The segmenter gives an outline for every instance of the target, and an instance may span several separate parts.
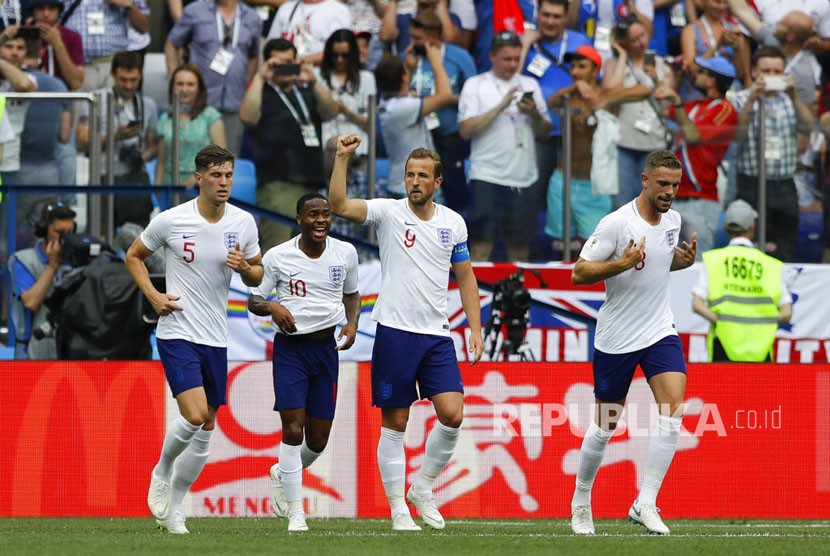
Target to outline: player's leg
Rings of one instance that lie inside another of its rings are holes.
[[[153,515],[159,520],[167,517],[170,493],[170,484],[176,459],[183,453],[209,416],[207,400],[204,389],[200,361],[195,344],[182,340],[159,340],[158,345],[161,359],[169,387],[179,406],[180,416],[171,424],[166,433],[159,459],[152,472],[148,494],[148,505]]]
[[[339,372],[339,362],[335,339],[333,334],[324,339],[310,341],[311,345],[309,351],[309,364],[312,368],[306,408],[306,416],[303,440],[301,447],[301,457],[303,469],[307,468],[322,454],[328,443],[336,408],[336,400]]]
[[[591,504],[592,491],[595,479],[604,457],[604,452],[621,416],[626,397],[639,357],[639,352],[627,354],[608,354],[595,349],[593,365],[596,404],[594,418],[585,434],[581,447],[571,507],[572,511],[571,527],[575,534],[590,535],[594,533]]]
[[[187,493],[204,468],[209,457],[211,437],[215,428],[215,421],[219,406],[226,405],[227,377],[227,348],[196,345],[195,349],[199,356],[204,387],[189,390],[176,398],[183,415],[202,415],[206,409],[207,414],[200,430],[195,433],[189,445],[175,461],[171,482],[171,489],[168,518],[160,525],[171,532],[186,532],[182,508],[183,501]]]
[[[307,530],[302,502],[303,497],[302,484],[302,471],[301,448],[306,416],[305,407],[290,409],[280,409],[280,415],[282,426],[282,441],[279,448],[278,477],[284,493],[289,521],[288,527],[289,531],[300,531]]]
[[[444,520],[437,507],[432,489],[436,479],[452,457],[459,438],[463,416],[463,384],[452,340],[448,337],[432,337],[425,340],[429,345],[417,376],[422,397],[429,398],[433,404],[438,419],[427,438],[423,463],[412,486],[407,494],[407,498],[418,510],[425,523],[434,529],[443,529],[445,525]]]
[[[422,347],[419,343],[419,335],[394,329],[378,324],[372,356],[372,405],[381,408],[382,421],[377,451],[377,460],[382,482],[389,503],[394,530],[421,530],[412,520],[405,499],[406,461],[403,440],[409,416],[409,407],[417,398],[415,377],[420,360]]]
[[[674,456],[682,422],[683,403],[686,383],[685,364],[681,343],[677,336],[670,336],[659,341],[648,350],[641,364],[658,406],[659,413],[657,422],[649,441],[647,460],[643,481],[637,500],[633,503],[629,513],[630,520],[644,526],[651,534],[669,534],[669,530],[660,518],[656,504],[657,495]]]

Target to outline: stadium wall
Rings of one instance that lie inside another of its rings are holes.
[[[0,365],[0,516],[76,516],[149,517],[145,500],[149,474],[160,449],[166,424],[178,414],[158,362],[5,362]],[[824,365],[723,365],[690,364],[686,414],[676,457],[657,502],[666,518],[830,518],[830,370]],[[590,363],[481,363],[473,367],[461,364],[467,393],[464,429],[456,455],[438,480],[436,495],[445,517],[562,518],[568,515],[580,440],[590,418],[592,396]],[[273,407],[270,362],[236,362],[229,364],[229,405],[220,411],[209,462],[186,501],[186,514],[194,516],[270,516],[269,468],[275,460],[282,434]],[[370,364],[344,362],[341,368],[337,414],[329,448],[305,474],[306,504],[310,516],[385,517],[388,512],[375,461],[380,412],[370,406]],[[648,436],[655,416],[651,394],[639,373],[632,384],[625,424],[611,441],[593,493],[596,517],[624,517],[642,479]],[[414,405],[406,438],[409,481],[420,464],[427,433],[436,420],[428,402]]]

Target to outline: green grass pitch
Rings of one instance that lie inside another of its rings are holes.
[[[152,519],[69,518],[63,519],[41,518],[37,519],[0,518],[0,555],[78,555],[82,556],[130,554],[224,556],[259,554],[296,556],[318,554],[335,556],[384,554],[405,555],[476,555],[505,554],[513,556],[547,555],[551,554],[638,555],[670,554],[674,556],[710,554],[830,554],[830,521],[736,520],[666,520],[673,534],[667,537],[648,536],[643,529],[624,520],[596,520],[597,535],[589,538],[574,537],[567,520],[447,520],[447,528],[439,532],[426,528],[420,532],[394,532],[388,520],[308,519],[309,532],[288,534],[286,520],[254,518],[191,518],[187,522],[191,535],[170,535],[157,529]]]

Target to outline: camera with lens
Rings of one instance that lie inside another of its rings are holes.
[[[118,155],[119,160],[128,164],[132,168],[141,167],[144,163],[141,151],[139,149],[136,145],[131,145],[127,146],[121,146]]]
[[[502,327],[504,331],[504,338],[501,350],[504,355],[511,354],[521,354],[524,343],[525,332],[529,323],[528,312],[531,305],[531,296],[529,292],[524,286],[524,272],[520,270],[508,277],[493,284],[493,299],[491,305],[491,314],[486,327],[485,337],[489,335],[493,330],[497,336]],[[492,358],[495,352],[495,340],[491,345],[490,357]],[[532,360],[532,354],[528,359]]]
[[[41,340],[45,338],[53,337],[55,331],[53,326],[51,322],[46,321],[39,327],[32,330],[32,336],[37,340]]]
[[[109,246],[93,236],[84,234],[61,234],[60,243],[64,262],[73,268],[80,268],[89,265],[93,260],[104,252],[110,252]]]

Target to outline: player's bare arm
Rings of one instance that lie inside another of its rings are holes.
[[[484,348],[481,329],[481,307],[477,282],[470,260],[455,262],[453,268],[459,288],[463,308],[470,328],[469,347],[471,365],[475,365],[480,360]]]
[[[348,134],[337,137],[337,149],[329,187],[329,202],[333,213],[350,221],[361,225],[366,221],[367,211],[366,201],[362,199],[349,199],[347,193],[347,181],[348,169],[351,158],[361,142],[360,138],[355,134]]]
[[[239,273],[244,284],[250,287],[255,287],[260,284],[264,273],[264,268],[261,261],[262,259],[261,254],[257,254],[254,258],[246,259],[237,242],[235,249],[228,251],[226,266]]]
[[[646,242],[645,235],[637,242],[630,239],[619,259],[603,261],[587,261],[581,257],[577,261],[572,271],[572,283],[576,285],[592,285],[622,273],[632,268],[642,260]]]
[[[682,242],[684,248],[676,247],[673,258],[670,270],[673,271],[687,268],[694,264],[696,256],[696,244],[697,232],[694,232],[691,237],[691,242]]]
[[[128,250],[125,259],[125,265],[133,280],[148,300],[156,313],[161,316],[169,315],[174,311],[180,311],[184,309],[175,303],[180,297],[175,295],[159,292],[153,285],[150,279],[148,270],[144,262],[153,252],[143,244],[139,236]]]
[[[349,349],[354,343],[356,339],[357,329],[360,310],[360,296],[358,291],[351,294],[344,294],[343,298],[343,302],[346,312],[347,323],[342,327],[337,339],[338,343],[345,337],[345,342],[339,344],[336,348],[339,351],[344,351]]]
[[[274,301],[269,301],[258,295],[250,294],[248,301],[248,310],[259,316],[271,316],[272,320],[277,324],[281,331],[287,334],[292,334],[296,332],[296,321],[290,311],[281,304]]]

